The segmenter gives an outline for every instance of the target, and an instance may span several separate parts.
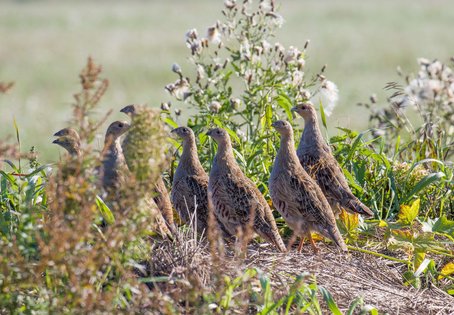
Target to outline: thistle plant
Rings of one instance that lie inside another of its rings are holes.
[[[284,117],[292,123],[293,117],[290,110],[294,103],[316,99],[317,103],[328,98],[333,104],[337,99],[335,84],[326,80],[323,74],[325,67],[315,76],[308,78],[305,72],[307,42],[302,50],[292,46],[287,48],[273,40],[276,30],[282,26],[283,18],[277,11],[275,1],[261,1],[255,4],[251,1],[225,1],[222,13],[225,19],[217,21],[207,29],[206,37],[201,36],[195,28],[186,32],[186,44],[190,53],[190,61],[193,66],[192,75],[187,75],[179,65],[174,64],[171,70],[179,76],[175,82],[168,84],[165,88],[178,102],[183,110],[189,106],[197,112],[187,120],[187,125],[194,129],[202,144],[208,140],[202,131],[214,126],[225,128],[229,133],[236,148],[237,158],[249,175],[260,183],[266,182],[266,176],[269,172],[277,141],[270,126],[273,120]],[[202,145],[200,155],[202,162],[206,163],[212,159],[210,146]],[[335,96],[326,94],[328,90],[334,92]],[[168,117],[166,122],[177,124]],[[163,109],[169,109],[167,102]]]
[[[374,105],[377,101],[375,97],[371,97],[371,104],[362,104],[371,110],[370,121],[375,130],[375,136],[384,136],[386,141],[391,147],[395,142],[391,140],[401,137],[406,137],[410,139],[406,151],[411,154],[415,154],[421,158],[435,158],[441,160],[446,160],[453,155],[452,145],[454,140],[454,74],[451,67],[437,60],[431,61],[425,58],[418,58],[419,70],[416,74],[405,75],[403,85],[395,82],[388,83],[385,88],[393,93],[387,100],[387,105],[383,108],[378,108]],[[402,73],[399,69],[398,74],[403,77]]]

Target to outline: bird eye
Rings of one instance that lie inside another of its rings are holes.
[[[123,123],[119,123],[118,125],[121,129],[123,127]]]

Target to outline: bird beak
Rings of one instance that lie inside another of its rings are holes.
[[[208,130],[206,134],[207,136],[211,136],[213,131],[213,129],[209,129],[211,130]]]
[[[292,111],[296,112],[297,111],[297,107],[292,107],[291,110]]]
[[[52,141],[53,144],[60,144],[60,139],[54,139],[56,140]]]
[[[52,135],[56,137],[62,136],[61,132],[63,131],[61,130],[57,132]]]
[[[131,106],[133,105],[131,104],[132,105],[128,105],[121,109],[120,112],[127,114],[128,114],[131,112],[127,109]]]
[[[276,122],[274,122],[270,125],[273,127],[276,127]]]
[[[171,133],[175,133],[177,129],[177,128],[174,129],[173,130],[172,128]]]

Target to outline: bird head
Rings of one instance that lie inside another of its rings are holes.
[[[179,127],[172,130],[171,133],[174,133],[181,138],[186,139],[191,138],[189,137],[194,136],[193,130],[187,127]]]
[[[300,103],[298,104],[290,110],[297,112],[300,116],[301,116],[304,118],[308,118],[314,115],[315,115],[315,109],[311,102],[307,102],[305,103]]]
[[[80,139],[79,135],[75,129],[67,127],[69,128],[64,128],[56,132],[53,136],[60,137],[71,137],[75,139]]]
[[[274,122],[273,121],[272,126],[282,135],[287,135],[292,133],[292,127],[289,122],[281,120],[279,120]]]
[[[77,155],[79,151],[79,147],[80,145],[78,140],[73,137],[67,136],[61,136],[53,141],[52,143],[56,144],[62,147],[68,151],[71,155]]]
[[[133,103],[132,105],[128,105],[121,109],[120,112],[124,113],[129,116],[131,116],[135,114],[136,112],[136,107]]]
[[[108,128],[106,132],[106,138],[111,137],[113,137],[113,139],[117,139],[118,138],[127,131],[129,130],[130,126],[130,124],[125,121],[116,121],[112,123],[111,123]]]
[[[230,138],[226,130],[219,128],[213,128],[215,129],[210,129],[206,134],[214,139],[218,144],[221,143],[227,142],[231,139]]]

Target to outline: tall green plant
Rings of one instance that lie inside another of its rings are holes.
[[[292,122],[293,118],[290,110],[294,103],[307,100],[332,86],[321,73],[310,78],[304,73],[307,43],[302,51],[292,46],[287,48],[273,40],[276,29],[282,25],[283,19],[277,12],[274,1],[261,1],[257,6],[246,0],[240,4],[233,1],[226,1],[222,13],[225,18],[208,28],[206,37],[201,37],[195,28],[186,33],[186,44],[190,51],[190,61],[193,66],[192,75],[186,75],[179,65],[175,64],[171,69],[179,76],[176,81],[166,86],[166,90],[179,101],[179,108],[189,108],[191,114],[186,124],[194,129],[201,143],[200,154],[203,163],[211,160],[213,151],[211,146],[206,144],[207,138],[202,131],[215,126],[225,128],[229,133],[234,143],[237,159],[248,174],[265,187],[275,149],[277,138],[270,127],[273,120],[284,117]],[[167,122],[175,124],[168,116]]]

